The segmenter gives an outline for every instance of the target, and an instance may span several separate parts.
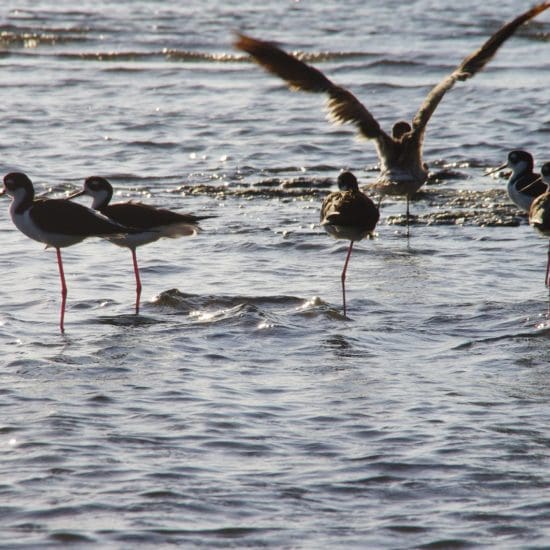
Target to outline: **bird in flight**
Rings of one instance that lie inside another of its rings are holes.
[[[385,195],[407,196],[407,220],[409,198],[415,194],[426,181],[428,174],[428,168],[422,157],[422,148],[427,124],[446,92],[452,88],[457,81],[464,81],[474,76],[489,62],[503,43],[523,24],[550,7],[550,0],[536,5],[502,26],[479,48],[469,55],[449,74],[430,90],[411,122],[399,121],[394,124],[390,135],[383,130],[379,123],[366,107],[348,90],[334,83],[317,69],[282,50],[273,43],[242,34],[238,34],[234,44],[236,48],[247,53],[264,68],[287,82],[292,90],[322,93],[328,94],[327,106],[330,120],[337,123],[350,123],[356,126],[361,136],[374,141],[380,163],[380,174],[377,182],[370,186],[381,198]]]

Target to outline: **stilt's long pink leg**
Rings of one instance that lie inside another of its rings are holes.
[[[61,253],[60,248],[56,248],[58,265],[61,283],[61,294],[62,298],[60,314],[60,330],[63,334],[64,330],[64,320],[66,303],[67,293],[67,288],[65,279],[63,266]]]
[[[140,303],[140,299],[142,287],[140,277],[139,270],[136,253],[136,248],[131,249],[132,254],[134,271],[136,283],[136,295],[135,312],[137,316],[139,313]]]

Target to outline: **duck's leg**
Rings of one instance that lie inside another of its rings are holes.
[[[344,316],[347,317],[346,310],[346,301],[345,282],[347,269],[349,261],[352,251],[354,241],[350,241],[350,243],[346,258],[343,269],[341,275],[342,292],[343,302],[343,308]]]
[[[406,198],[406,231],[407,239],[410,235],[410,215],[409,200],[409,196],[407,193]]]
[[[549,240],[548,253],[547,265],[545,281],[546,286],[550,288],[550,242]]]

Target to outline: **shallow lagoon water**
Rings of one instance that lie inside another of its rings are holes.
[[[1,9],[2,120],[1,171],[27,171],[39,193],[62,197],[94,173],[110,178],[121,200],[140,200],[182,211],[216,215],[197,237],[163,241],[138,249],[144,287],[142,316],[133,316],[134,282],[129,252],[95,239],[63,251],[69,292],[65,335],[58,334],[59,285],[54,253],[16,231],[3,204],[0,303],[2,441],[0,522],[5,548],[76,546],[126,548],[176,545],[211,548],[393,548],[546,547],[549,539],[549,357],[548,292],[543,285],[547,245],[506,200],[504,179],[482,177],[485,169],[504,162],[508,151],[519,146],[532,152],[539,163],[548,159],[548,15],[544,15],[512,37],[482,74],[448,92],[429,124],[424,152],[435,176],[411,206],[417,219],[407,240],[401,218],[406,204],[400,199],[384,200],[376,238],[356,245],[348,272],[349,320],[341,316],[340,273],[348,243],[331,240],[318,225],[319,204],[342,168],[353,169],[363,185],[375,178],[376,158],[371,144],[355,140],[351,128],[329,126],[322,113],[323,97],[292,93],[230,47],[234,29],[280,41],[287,49],[305,51],[332,79],[350,88],[388,128],[396,119],[412,116],[429,88],[502,23],[530,4],[504,1],[446,7],[426,0],[410,3],[345,2],[258,4],[123,2],[6,2]]]

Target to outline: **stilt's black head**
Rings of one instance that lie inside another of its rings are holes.
[[[508,161],[507,165],[511,168],[518,167],[522,162],[526,170],[531,171],[533,170],[534,164],[533,156],[526,151],[520,150],[514,150],[509,153],[508,157]]]
[[[93,176],[86,178],[83,189],[67,197],[71,198],[83,195],[90,195],[93,199],[92,208],[95,210],[102,210],[108,206],[113,194],[113,187],[105,178],[98,176]]]
[[[26,174],[17,172],[13,172],[6,175],[3,180],[4,184],[4,188],[2,189],[1,194],[6,194],[13,197],[20,196],[28,200],[32,201],[34,197],[34,188],[32,182]]]

